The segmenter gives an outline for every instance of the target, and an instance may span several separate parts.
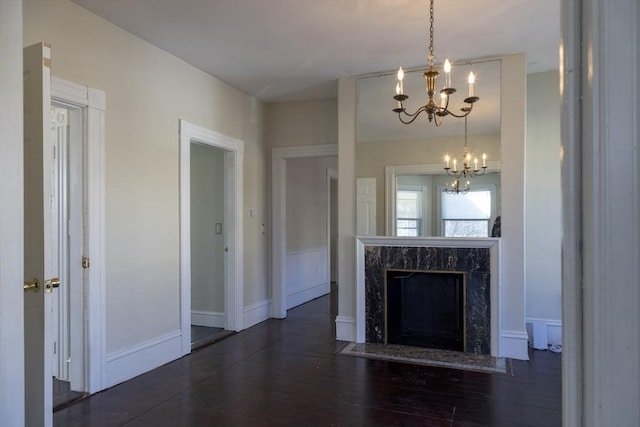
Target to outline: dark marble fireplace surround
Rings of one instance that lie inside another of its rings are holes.
[[[365,297],[365,323],[366,343],[385,343],[385,277],[387,269],[404,270],[464,272],[466,277],[465,303],[466,313],[466,353],[491,354],[490,263],[490,248],[433,247],[367,246],[364,253]]]

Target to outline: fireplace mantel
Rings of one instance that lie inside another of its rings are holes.
[[[503,357],[500,345],[500,321],[502,309],[500,294],[500,238],[452,238],[430,237],[388,237],[384,236],[364,237],[357,237],[357,258],[356,317],[356,342],[361,343],[366,342],[366,322],[365,313],[366,309],[365,288],[365,258],[366,248],[385,247],[410,248],[455,248],[466,249],[485,248],[489,250],[490,285],[490,354],[495,357]]]

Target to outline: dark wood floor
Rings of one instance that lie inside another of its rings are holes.
[[[533,351],[529,362],[513,361],[513,375],[485,373],[429,367],[367,359],[334,354],[341,343],[335,341],[335,297],[327,296],[291,310],[286,320],[270,320],[195,352],[188,356],[86,399],[54,414],[54,424],[58,426],[310,426],[318,425],[371,426],[405,425],[410,426],[561,426],[561,354]]]

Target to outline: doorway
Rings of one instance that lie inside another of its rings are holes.
[[[85,220],[83,212],[84,201],[83,154],[83,142],[82,131],[84,127],[82,111],[77,108],[67,107],[59,103],[51,103],[51,134],[50,138],[53,158],[51,184],[52,189],[51,224],[52,260],[56,275],[60,280],[61,285],[57,291],[52,293],[52,327],[53,346],[52,350],[53,400],[54,410],[87,395],[84,377],[84,367],[83,312],[82,308],[83,268],[87,268],[88,264],[82,261],[84,237],[83,233]]]
[[[188,354],[197,346],[218,340],[230,333],[243,330],[243,270],[242,266],[243,230],[241,217],[243,194],[243,141],[238,140],[180,120],[180,276],[182,355]],[[206,328],[218,328],[204,330],[193,328],[194,324]]]
[[[225,150],[212,146],[192,141],[190,145],[190,188],[191,288],[191,346],[192,350],[215,342],[229,335],[231,331],[225,330],[226,318],[225,303],[225,241],[226,225],[224,221],[225,205]]]
[[[290,226],[287,216],[287,203],[288,197],[287,193],[291,191],[287,184],[288,160],[330,157],[337,158],[338,152],[338,145],[316,145],[310,146],[273,148],[272,154],[272,297],[271,318],[286,318],[287,309],[291,302],[288,293],[287,284],[295,281],[296,272],[291,270],[290,266],[301,265],[290,255],[296,255],[289,250],[291,246],[288,242],[288,233]],[[314,275],[317,270],[315,262],[310,263]],[[307,253],[298,254],[308,258]],[[330,272],[326,272],[326,276],[330,276]]]

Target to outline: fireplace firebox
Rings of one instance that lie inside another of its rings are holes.
[[[385,342],[389,344],[397,344],[466,352],[465,345],[465,276],[463,272],[447,271],[424,271],[387,269],[385,280],[386,305],[385,310]]]

